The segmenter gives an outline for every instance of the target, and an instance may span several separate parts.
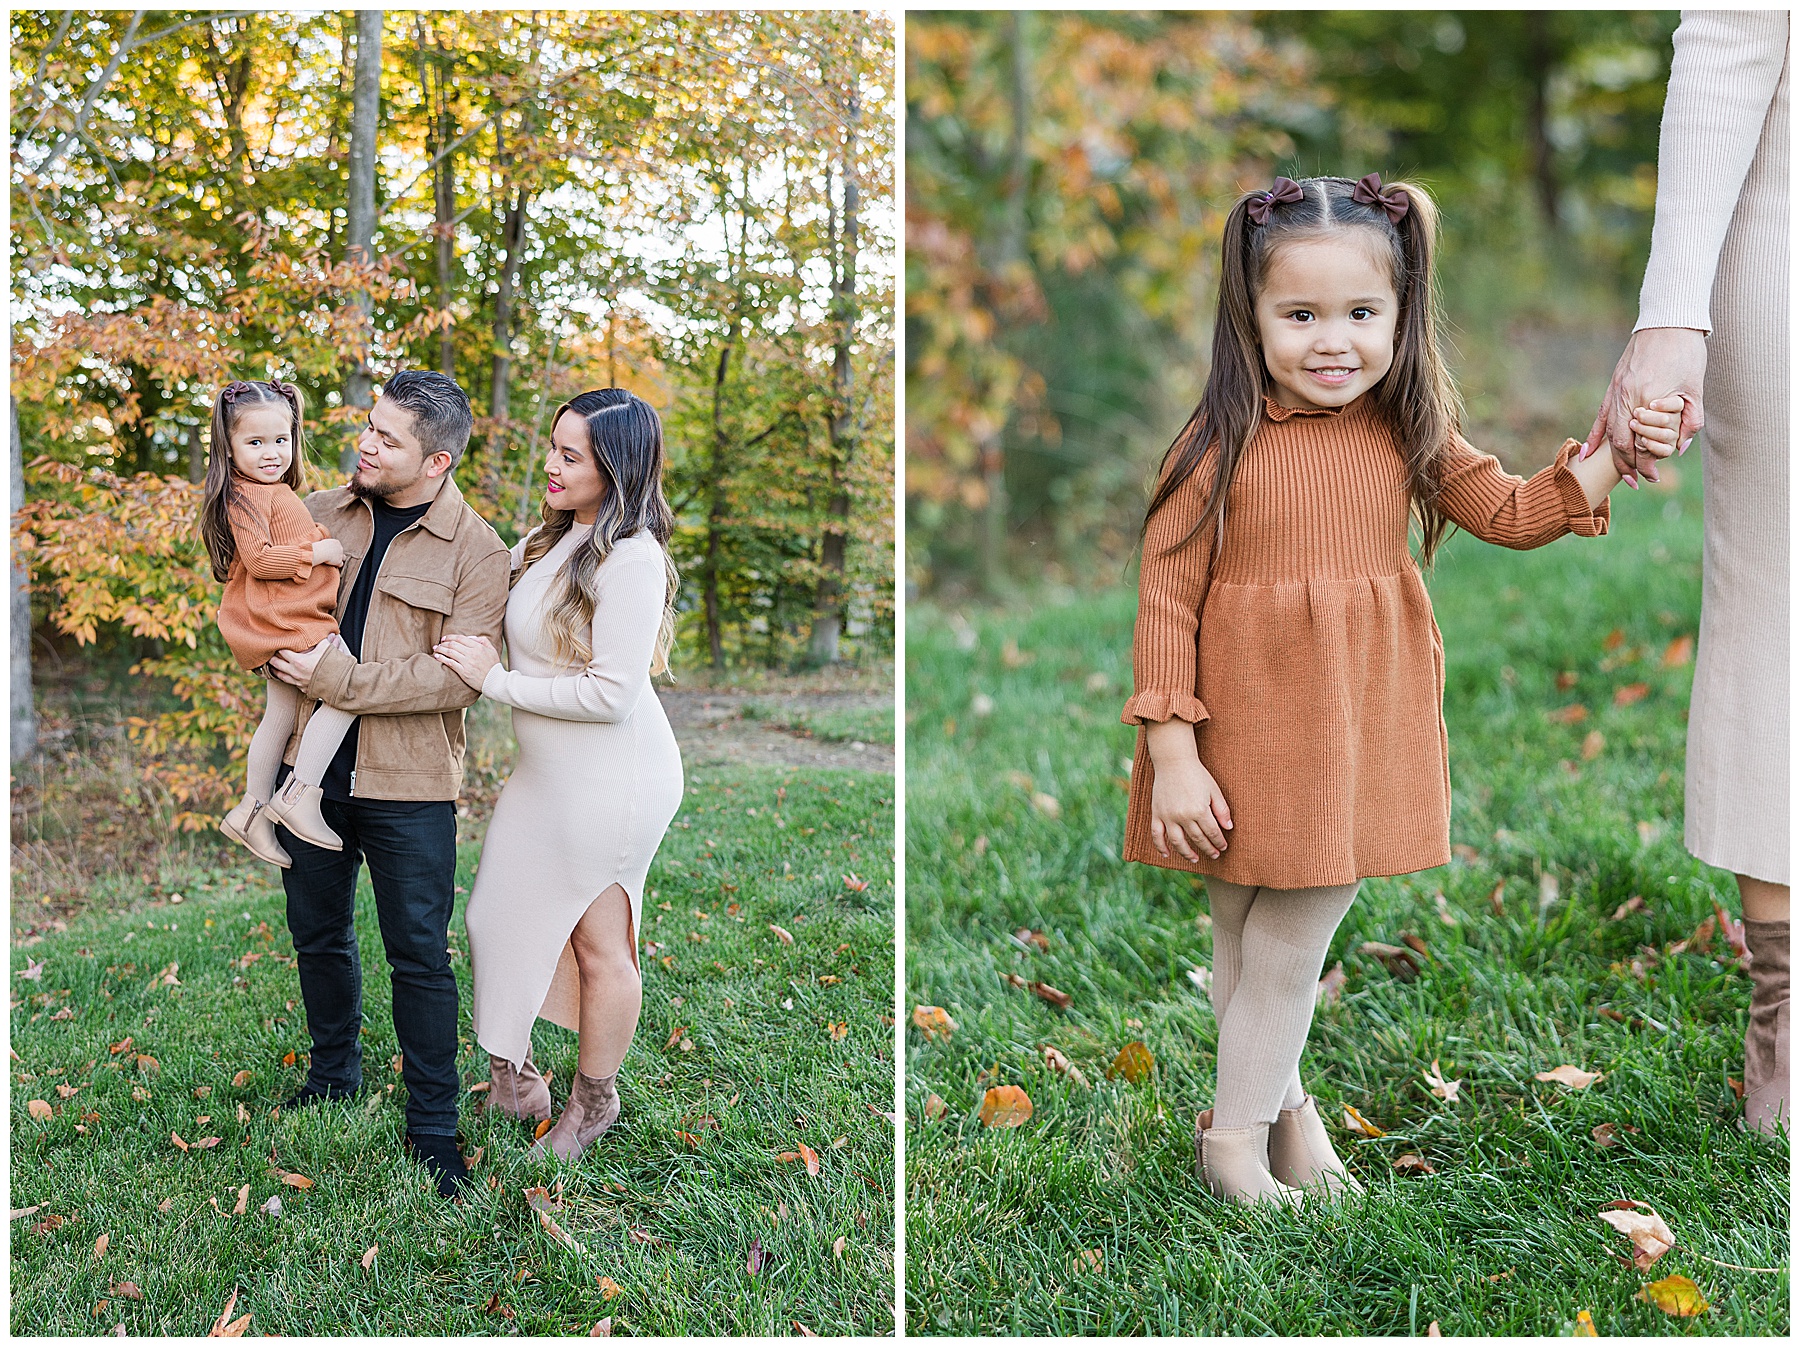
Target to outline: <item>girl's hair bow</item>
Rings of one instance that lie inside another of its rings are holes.
[[[1247,206],[1248,214],[1255,225],[1262,226],[1267,224],[1272,207],[1279,203],[1298,203],[1305,199],[1304,191],[1298,183],[1286,177],[1277,176],[1270,189],[1254,197]]]
[[[1378,207],[1385,210],[1391,223],[1398,224],[1407,214],[1410,209],[1410,198],[1405,191],[1397,187],[1383,189],[1379,173],[1370,173],[1359,180],[1351,191],[1351,199],[1360,204]]]

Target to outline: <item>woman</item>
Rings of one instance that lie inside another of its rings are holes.
[[[486,1107],[524,1119],[549,1119],[552,1103],[547,1083],[530,1058],[531,1030],[540,1016],[579,1033],[578,1069],[566,1108],[537,1145],[568,1161],[577,1158],[620,1115],[616,1076],[636,1028],[642,1000],[636,951],[645,875],[683,796],[680,750],[649,679],[667,668],[678,579],[665,547],[674,521],[661,489],[662,431],[655,410],[631,393],[605,389],[582,393],[559,410],[553,422],[542,523],[513,549],[513,572],[505,625],[510,671],[486,638],[449,635],[435,648],[436,657],[484,695],[511,705],[520,758],[495,807],[466,916],[474,983],[473,1018],[479,1043],[490,1053],[492,1083]]]

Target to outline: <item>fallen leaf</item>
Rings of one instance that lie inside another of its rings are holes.
[[[272,1195],[258,1210],[271,1217],[281,1217],[283,1209],[279,1195]]]
[[[1571,1334],[1573,1336],[1597,1337],[1598,1335],[1589,1310],[1583,1309],[1577,1313],[1575,1324]]]
[[[1429,1070],[1422,1073],[1433,1094],[1449,1103],[1457,1102],[1461,1080],[1445,1080],[1441,1073],[1438,1060],[1434,1059]]]
[[[1426,1334],[1427,1338],[1442,1338],[1442,1333],[1438,1320],[1433,1320],[1428,1326]]]
[[[1589,1073],[1567,1063],[1552,1070],[1536,1073],[1534,1078],[1539,1081],[1559,1083],[1573,1089],[1584,1089],[1604,1077],[1601,1073]]]
[[[1459,924],[1457,917],[1451,912],[1445,895],[1440,891],[1434,894],[1434,902],[1437,916],[1441,923],[1453,927]]]
[[[238,1291],[234,1289],[219,1317],[214,1323],[207,1336],[212,1337],[238,1337],[243,1335],[252,1318],[252,1314],[245,1314],[236,1320],[228,1322],[238,1299]]]
[[[551,1128],[552,1124],[552,1120],[547,1118],[540,1121],[534,1131],[534,1139],[541,1139]]]
[[[1370,1138],[1379,1138],[1387,1134],[1370,1122],[1354,1107],[1346,1104],[1343,1108],[1344,1118],[1344,1126],[1348,1130]]]
[[[539,1209],[536,1213],[539,1223],[551,1238],[568,1249],[579,1254],[586,1254],[586,1248],[558,1224],[548,1211]]]
[[[633,1226],[628,1229],[628,1235],[631,1242],[656,1247],[663,1245],[666,1241],[656,1236],[643,1227],[639,1226]]]
[[[1027,984],[1029,990],[1041,999],[1065,1011],[1071,1007],[1073,999],[1072,994],[1063,992],[1045,983],[1034,981]]]
[[[1399,1155],[1392,1163],[1392,1167],[1398,1172],[1431,1174],[1436,1172],[1435,1167],[1421,1155],[1413,1153]]]
[[[839,1022],[827,1024],[829,1037],[834,1041],[840,1041],[846,1037],[848,1031],[847,1022]]]
[[[1048,818],[1054,820],[1060,819],[1062,811],[1058,798],[1038,790],[1030,795],[1032,807]]]
[[[1504,916],[1503,897],[1507,881],[1503,880],[1498,883],[1489,895],[1489,901],[1491,908],[1496,916]]]
[[[292,1067],[296,1064],[297,1058],[296,1052],[291,1050],[281,1058],[281,1064],[285,1067]]]
[[[1315,989],[1315,1005],[1319,1007],[1327,1007],[1337,1003],[1347,982],[1347,976],[1341,960],[1322,976]]]
[[[753,1239],[745,1265],[746,1273],[753,1278],[759,1274],[765,1264],[766,1256],[759,1237]]]
[[[1621,628],[1615,628],[1608,633],[1603,642],[1604,649],[1610,652],[1616,650],[1625,643],[1625,634]]]
[[[490,1315],[496,1315],[510,1320],[516,1318],[511,1308],[500,1301],[499,1293],[495,1292],[484,1307],[484,1312]]]
[[[1588,714],[1586,706],[1580,703],[1575,703],[1547,713],[1547,718],[1552,721],[1569,725],[1577,724],[1585,720]]]
[[[1210,970],[1203,966],[1197,966],[1187,971],[1186,976],[1195,987],[1202,997],[1210,997],[1211,974]]]
[[[1049,948],[1049,938],[1043,933],[1022,927],[1013,932],[1013,940],[1023,947],[1034,947],[1041,952],[1047,952]]]
[[[298,1173],[284,1172],[279,1176],[282,1183],[300,1190],[308,1190],[315,1186],[314,1181],[307,1177]]]
[[[1751,957],[1744,935],[1743,922],[1730,916],[1715,899],[1713,906],[1719,932],[1734,956],[1740,970],[1748,971],[1751,964]]]
[[[133,1040],[131,1036],[128,1036],[120,1041],[110,1045],[109,1050],[112,1055],[117,1055],[127,1051],[133,1046]]]
[[[1689,1278],[1677,1275],[1644,1285],[1635,1298],[1646,1301],[1668,1314],[1677,1317],[1696,1317],[1710,1308],[1699,1287]]]
[[[934,1122],[944,1116],[947,1111],[947,1104],[935,1093],[930,1093],[924,1105],[924,1114],[928,1122]]]
[[[109,1294],[115,1297],[137,1301],[142,1301],[145,1297],[141,1290],[131,1280],[119,1283],[115,1283],[109,1286]]]
[[[251,1120],[249,1112],[245,1105],[241,1101],[236,1104],[237,1118],[238,1122],[242,1125],[248,1125]]]
[[[41,981],[44,965],[43,961],[32,962],[28,959],[27,966],[16,974],[19,979],[26,980]]]
[[[1150,1076],[1154,1069],[1155,1059],[1148,1047],[1140,1041],[1134,1041],[1125,1045],[1114,1058],[1106,1073],[1108,1080],[1122,1076],[1131,1084],[1138,1084]]]
[[[792,1324],[801,1336],[810,1337],[817,1337],[817,1333],[798,1321],[793,1319]]]
[[[1613,697],[1615,707],[1623,708],[1631,705],[1643,699],[1649,695],[1650,689],[1648,684],[1641,682],[1635,682],[1618,688]]]
[[[9,1222],[31,1216],[41,1209],[43,1204],[37,1204],[21,1209],[10,1209]]]
[[[492,1085],[492,1081],[480,1081],[473,1084],[469,1087],[469,1093],[487,1093],[491,1091]]]
[[[665,1046],[665,1050],[672,1050],[676,1048],[683,1035],[686,1033],[687,1026],[678,1025],[671,1034]]]
[[[379,1248],[379,1244],[374,1244],[361,1256],[360,1263],[365,1271],[369,1270],[374,1264]]]
[[[1733,1091],[1734,1097],[1739,1101],[1743,1100],[1745,1089],[1742,1079],[1727,1077],[1727,1081],[1728,1087]]]
[[[840,1235],[833,1243],[831,1247],[834,1258],[841,1258],[845,1249],[847,1240],[846,1236]]]
[[[1104,1271],[1104,1251],[1098,1248],[1077,1251],[1070,1259],[1070,1271],[1077,1276],[1090,1272],[1097,1273]]]
[[[206,1136],[191,1143],[192,1150],[203,1150],[210,1149],[220,1144],[222,1138],[218,1136]]]
[[[247,1183],[240,1187],[231,1215],[236,1216],[246,1214],[248,1200],[251,1186]]]
[[[1609,1148],[1617,1145],[1616,1134],[1618,1130],[1614,1123],[1607,1122],[1593,1128],[1591,1134],[1597,1144],[1603,1148]]]
[[[588,1336],[597,1337],[610,1337],[612,1332],[612,1321],[610,1315],[596,1322],[590,1330]]]
[[[984,1126],[998,1129],[1013,1128],[1023,1125],[1031,1117],[1033,1110],[1032,1100],[1020,1086],[1008,1085],[987,1089],[978,1116]]]
[[[868,881],[861,878],[853,872],[842,876],[845,888],[852,891],[860,892],[868,889]]]
[[[53,1213],[47,1215],[32,1227],[32,1234],[45,1235],[61,1227],[65,1222],[62,1216]]]
[[[40,1099],[33,1099],[28,1102],[27,1108],[30,1116],[46,1122],[53,1117],[53,1108],[47,1101]]]
[[[170,1135],[172,1143],[178,1148],[185,1153],[190,1150],[189,1144],[179,1136],[179,1134],[172,1131]]]
[[[1610,918],[1611,921],[1619,921],[1630,915],[1645,910],[1645,900],[1639,895],[1633,895],[1617,907]]]
[[[1630,1200],[1621,1200],[1609,1204],[1598,1213],[1600,1218],[1631,1239],[1633,1247],[1633,1262],[1640,1272],[1647,1270],[1675,1245],[1675,1239],[1661,1216],[1648,1204]]]
[[[805,1143],[800,1143],[799,1148],[800,1157],[804,1160],[806,1171],[809,1176],[817,1177],[820,1172],[820,1162],[817,1153]]]
[[[93,1250],[93,1256],[98,1259],[104,1256],[110,1243],[110,1237],[108,1233],[103,1233],[96,1239]]]
[[[912,1017],[913,1024],[923,1031],[928,1040],[935,1038],[940,1034],[948,1038],[958,1026],[944,1010],[936,1006],[927,1006],[921,1005],[915,1007]]]
[[[1516,1267],[1510,1267],[1502,1272],[1489,1275],[1484,1279],[1491,1283],[1497,1283],[1501,1281],[1510,1279],[1516,1270]]]
[[[1599,729],[1589,731],[1584,737],[1580,749],[1580,756],[1583,761],[1591,761],[1598,757],[1604,751],[1606,743],[1605,737]]]
[[[1676,636],[1666,647],[1661,660],[1661,666],[1666,669],[1686,666],[1691,660],[1694,648],[1694,638],[1690,633]]]
[[[1683,940],[1672,943],[1667,949],[1670,954],[1689,952],[1701,953],[1711,948],[1717,928],[1717,913],[1709,915],[1702,920],[1691,935]]]
[[[1065,1075],[1073,1082],[1086,1087],[1087,1083],[1082,1073],[1060,1050],[1050,1045],[1044,1045],[1042,1049],[1047,1063],[1056,1073]]]
[[[795,942],[793,935],[780,926],[771,923],[768,928],[778,939],[783,945],[791,945]]]
[[[173,1203],[171,1198],[166,1197],[157,1204],[157,1210],[165,1214],[172,1210]]]
[[[1402,931],[1398,937],[1402,944],[1411,949],[1420,956],[1429,958],[1429,951],[1427,945],[1423,938],[1413,933]]]
[[[1359,948],[1359,953],[1377,958],[1392,976],[1403,982],[1409,982],[1417,978],[1419,971],[1418,960],[1410,950],[1381,942],[1366,941]]]

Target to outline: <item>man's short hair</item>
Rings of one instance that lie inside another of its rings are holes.
[[[455,381],[436,371],[408,369],[395,373],[383,385],[381,397],[407,410],[412,415],[414,432],[426,457],[441,452],[451,455],[451,470],[457,466],[467,446],[472,428],[472,413],[467,395]]]

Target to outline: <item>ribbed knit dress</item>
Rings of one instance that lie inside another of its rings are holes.
[[[567,940],[594,900],[615,882],[624,888],[630,905],[634,942],[642,939],[643,890],[649,867],[682,799],[684,781],[679,747],[649,676],[665,605],[666,573],[663,548],[646,532],[619,540],[598,569],[589,663],[584,666],[557,659],[542,622],[559,586],[558,571],[592,529],[576,526],[519,578],[509,594],[505,624],[510,669],[497,667],[485,679],[483,695],[510,705],[519,758],[496,803],[465,915],[473,977],[473,1021],[480,1046],[518,1066],[525,1059],[537,1017],[578,1031],[581,975]],[[525,539],[513,549],[513,564],[520,564]]]
[[[1409,503],[1401,454],[1367,395],[1337,411],[1294,410],[1265,399],[1265,417],[1240,458],[1226,502],[1222,546],[1215,562],[1212,528],[1170,553],[1201,512],[1216,460],[1214,449],[1148,522],[1133,649],[1135,689],[1121,719],[1140,726],[1173,718],[1195,723],[1199,756],[1224,793],[1234,824],[1222,857],[1193,863],[1154,851],[1149,826],[1154,771],[1141,728],[1132,770],[1124,855],[1129,860],[1207,874],[1241,885],[1288,889],[1347,884],[1365,877],[1408,873],[1448,863],[1450,794],[1442,643],[1423,581],[1408,548]],[[1568,440],[1553,463],[1526,481],[1457,440],[1448,457],[1442,506],[1454,523],[1486,541],[1524,550],[1568,534],[1604,535],[1611,516],[1606,502],[1591,510],[1567,463],[1579,444]]]
[[[1685,11],[1674,37],[1674,56],[1662,122],[1652,248],[1642,287],[1637,328],[1686,327],[1709,332],[1702,436],[1704,507],[1702,609],[1686,756],[1685,844],[1698,859],[1721,868],[1779,884],[1789,883],[1789,587],[1788,12],[1768,11]]]
[[[299,496],[284,483],[258,483],[240,477],[235,484],[241,506],[228,518],[236,547],[215,620],[237,663],[245,670],[260,670],[280,649],[307,651],[338,631],[334,613],[340,568],[312,565],[312,544],[331,535],[314,521]]]

